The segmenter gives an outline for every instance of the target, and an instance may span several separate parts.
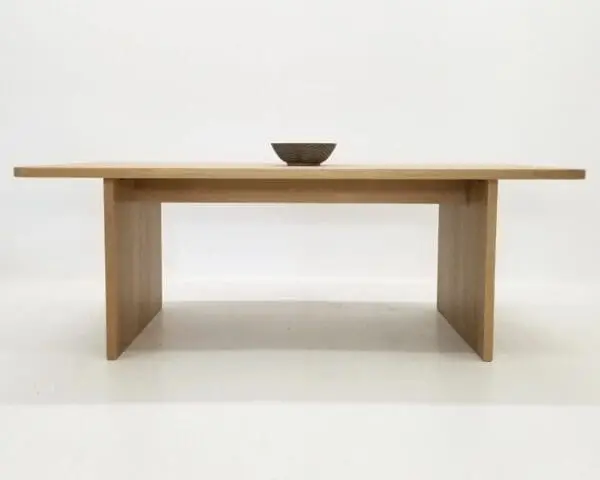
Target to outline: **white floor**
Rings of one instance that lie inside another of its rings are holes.
[[[40,478],[84,479],[107,478],[314,479],[487,478],[600,479],[600,309],[593,289],[570,296],[549,290],[535,297],[498,294],[495,361],[483,363],[436,313],[428,294],[412,296],[418,302],[329,302],[306,299],[272,302],[260,298],[223,301],[223,295],[191,296],[181,290],[168,292],[165,309],[118,362],[105,362],[102,286],[93,284],[5,284],[0,307],[0,479]]]

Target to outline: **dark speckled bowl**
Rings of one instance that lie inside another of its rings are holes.
[[[336,147],[336,143],[271,143],[272,146],[279,158],[288,164],[288,166],[317,166],[323,163],[331,154]]]

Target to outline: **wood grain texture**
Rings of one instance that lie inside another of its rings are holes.
[[[138,179],[132,181],[132,187],[128,192],[133,200],[168,202],[266,203],[410,203],[437,204],[444,202],[464,201],[467,182],[455,180],[440,180],[436,181],[416,180],[293,180],[286,179],[266,180],[241,180],[187,179]]]
[[[116,360],[162,308],[162,265],[161,242],[161,204],[157,202],[130,201],[126,192],[131,188],[131,181],[123,180],[104,180],[106,299],[107,359]]]
[[[107,356],[111,360],[118,358],[162,307],[161,202],[282,202],[347,203],[439,203],[438,310],[470,346],[486,361],[492,361],[493,354],[495,249],[498,179],[585,179],[585,170],[545,167],[507,166],[418,166],[398,165],[295,167],[280,165],[227,165],[72,164],[68,165],[15,167],[14,175],[20,177],[104,178]]]
[[[497,197],[498,185],[497,181],[473,181],[468,184],[466,201],[462,203],[445,203],[440,205],[439,220],[438,287],[438,310],[466,342],[486,361],[491,361],[493,356],[495,266],[496,227],[497,219]]]
[[[585,179],[585,170],[555,167],[486,165],[377,165],[325,165],[318,167],[289,167],[283,164],[248,164],[244,165],[222,164],[200,164],[75,164],[31,166],[18,166],[14,168],[14,175],[18,177],[101,178],[132,179],[152,178],[161,179],[310,179],[337,180],[341,179],[372,180],[474,180],[523,179]]]

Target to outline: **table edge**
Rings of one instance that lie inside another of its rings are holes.
[[[310,167],[289,169],[289,167],[279,169],[273,168],[241,167],[229,168],[191,166],[187,169],[181,166],[169,168],[168,166],[159,167],[79,166],[14,166],[13,175],[18,178],[68,178],[131,179],[202,179],[273,180],[278,179],[301,180],[457,180],[581,180],[586,178],[586,169],[551,167],[520,167],[516,168],[504,167],[482,169],[477,167],[440,168],[406,169],[380,167],[376,168],[360,167],[344,170]]]
[[[302,169],[279,169],[248,167],[225,168],[213,167],[173,167],[170,171],[168,166],[158,168],[150,167],[84,167],[83,166],[16,166],[13,170],[14,177],[22,178],[85,178],[116,179],[181,179],[266,180],[284,179],[295,180],[582,180],[586,178],[586,170],[574,168],[546,167],[494,168],[480,169],[473,167],[422,169],[404,170],[392,167],[381,167],[372,169],[359,167],[346,170],[325,169],[310,167]]]

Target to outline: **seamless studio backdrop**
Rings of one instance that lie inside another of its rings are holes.
[[[299,480],[316,478],[598,479],[600,307],[597,300],[600,283],[600,140],[600,2],[596,0],[369,0],[103,0],[1,0],[0,5],[0,415],[0,479],[158,478],[194,477]],[[17,164],[83,162],[191,162],[280,163],[268,144],[272,141],[333,141],[339,144],[327,164],[432,163],[532,164],[587,168],[587,181],[501,182],[499,205],[495,361],[483,363],[435,311],[437,209],[432,205],[165,205],[163,209],[165,308],[117,363],[105,361],[102,182],[98,181],[14,179],[11,168]]]

